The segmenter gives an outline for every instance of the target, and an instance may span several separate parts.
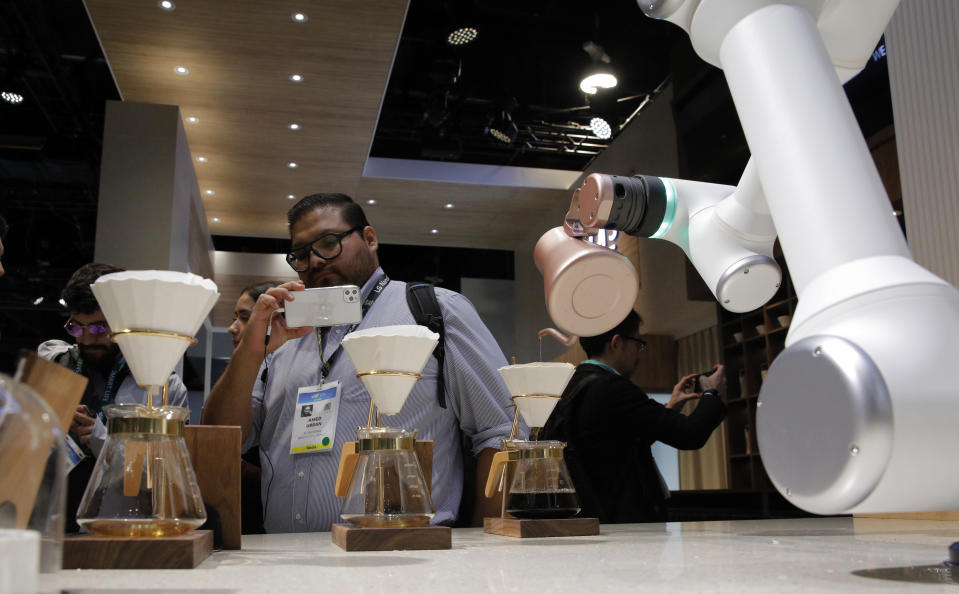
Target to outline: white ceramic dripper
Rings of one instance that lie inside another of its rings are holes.
[[[498,369],[512,396],[513,401],[522,417],[531,430],[531,439],[535,439],[538,432],[546,423],[576,367],[568,363],[536,362],[535,363],[508,365]]]

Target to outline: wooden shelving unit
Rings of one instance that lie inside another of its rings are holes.
[[[735,314],[718,307],[720,349],[727,376],[727,429],[726,433],[728,486],[731,490],[772,491],[773,487],[763,467],[757,443],[755,426],[757,401],[766,371],[776,357],[784,348],[788,326],[796,305],[796,298],[785,266],[780,258],[780,265],[783,269],[783,281],[777,294],[764,307],[742,314]]]

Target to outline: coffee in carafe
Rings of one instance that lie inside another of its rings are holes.
[[[515,459],[515,472],[506,496],[505,511],[516,518],[530,519],[561,518],[575,516],[580,510],[579,502],[563,458],[564,443],[556,441],[534,441],[532,442],[514,442],[510,445]]]

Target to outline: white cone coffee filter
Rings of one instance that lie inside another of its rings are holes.
[[[514,401],[528,427],[543,427],[557,403],[565,387],[575,370],[574,366],[568,363],[538,362],[534,363],[505,366],[497,369],[514,398]],[[557,397],[544,399],[543,395]]]
[[[426,364],[440,336],[421,325],[395,325],[361,330],[348,334],[341,343],[359,373],[374,371],[387,371],[419,374]],[[361,379],[369,392],[380,413],[389,415],[398,413],[416,381],[416,377],[378,375],[363,375]]]
[[[558,403],[560,398],[551,396],[544,396],[534,397],[530,396],[528,397],[515,397],[513,400],[519,410],[524,421],[528,427],[544,427],[553,410]]]
[[[91,288],[112,330],[148,330],[158,332],[169,332],[194,337],[220,295],[214,282],[193,274],[171,271],[137,270],[109,274],[99,277]],[[189,344],[187,340],[141,335],[119,335],[116,340],[138,385],[163,385]]]
[[[513,396],[528,394],[540,394],[560,396],[575,370],[575,366],[568,363],[542,362],[534,362],[534,363],[510,365],[499,368],[498,371]]]

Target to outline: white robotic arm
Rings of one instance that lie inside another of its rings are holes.
[[[648,177],[589,176],[574,201],[563,236],[567,239],[606,227],[669,240],[681,245],[720,301],[735,312],[758,306],[772,295],[779,277],[769,253],[777,233],[799,298],[784,350],[770,366],[757,403],[757,436],[765,467],[774,485],[795,505],[816,513],[897,512],[959,509],[959,477],[952,448],[959,425],[959,397],[952,371],[959,358],[959,291],[913,262],[841,84],[864,65],[899,0],[640,0],[646,14],[671,20],[687,30],[699,55],[724,70],[753,157],[737,189]],[[554,320],[568,311],[554,305],[574,298],[580,322],[598,334],[614,326],[633,305],[599,292],[591,295],[615,316],[589,309],[586,289],[556,297],[564,264],[587,265],[571,258],[551,263],[547,249],[561,244],[555,229],[541,239],[534,256],[546,279],[548,305]],[[616,203],[617,197],[645,203],[646,209]],[[675,190],[673,217],[667,216],[670,187]],[[656,206],[657,192],[666,194],[666,208]],[[626,294],[621,281],[616,294]]]
[[[751,311],[765,303],[774,295],[781,282],[781,271],[772,256],[776,233],[762,193],[755,167],[749,163],[737,187],[643,175],[628,177],[591,173],[574,193],[565,224],[566,233],[573,237],[592,235],[602,229],[618,230],[636,236],[664,239],[682,248],[717,299],[727,309],[734,312]]]

